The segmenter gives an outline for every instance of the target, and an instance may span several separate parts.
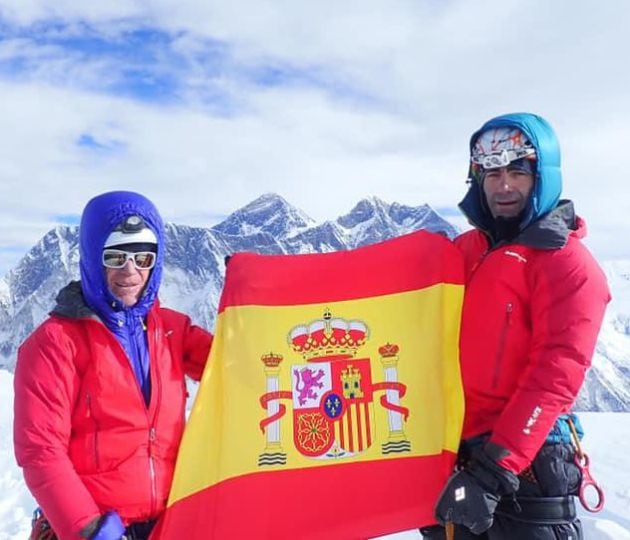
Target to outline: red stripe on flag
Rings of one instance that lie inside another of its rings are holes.
[[[360,403],[355,403],[354,408],[356,412],[357,422],[358,446],[358,451],[360,452],[364,450],[363,441],[363,437],[361,417],[361,412]]]
[[[178,540],[183,537],[191,540],[249,538],[344,540],[354,538],[367,538],[429,525],[435,522],[433,515],[434,504],[454,463],[455,456],[448,451],[436,456],[392,459],[286,471],[275,471],[242,476],[218,484],[178,501],[167,510],[152,536],[151,540]]]
[[[352,418],[352,404],[348,408],[346,413],[348,430],[348,446],[347,450],[350,452],[354,452],[354,438]]]
[[[340,441],[339,440],[340,447],[345,449],[345,431],[344,427],[343,416],[342,419],[341,419],[337,422],[339,427]]]
[[[367,447],[371,446],[372,442],[371,435],[371,424],[370,419],[369,402],[364,402],[364,412],[366,420],[366,443]]]
[[[251,253],[234,254],[227,265],[225,285],[219,308],[219,313],[229,306],[250,305],[295,305],[321,303],[370,297],[416,290],[440,283],[463,284],[463,272],[460,255],[455,246],[447,238],[424,231],[418,232],[354,250],[320,254],[292,255],[259,255]],[[444,253],[441,257],[419,257],[418,253]],[[256,287],[250,287],[250,283],[256,283]]]

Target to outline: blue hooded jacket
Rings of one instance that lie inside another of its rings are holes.
[[[145,402],[149,403],[151,392],[149,370],[149,357],[145,327],[146,316],[156,300],[162,276],[164,249],[164,228],[162,220],[155,206],[145,197],[137,193],[124,191],[115,191],[102,194],[90,200],[86,206],[82,215],[79,232],[80,263],[81,287],[84,299],[89,308],[97,314],[118,340],[126,352],[144,396]],[[128,307],[112,294],[108,287],[102,262],[102,252],[105,241],[109,235],[120,222],[130,215],[141,215],[148,227],[155,233],[158,240],[157,258],[141,297],[135,305]]]
[[[512,113],[496,117],[488,121],[478,130],[473,134],[470,140],[470,150],[471,154],[477,140],[482,133],[488,130],[503,127],[518,128],[524,133],[536,149],[536,176],[532,193],[523,219],[520,225],[521,230],[548,213],[558,205],[562,189],[562,182],[560,166],[561,158],[558,140],[550,124],[542,117],[529,113]],[[471,169],[469,169],[470,188],[459,206],[462,211],[475,226],[486,231],[490,230],[492,226],[492,217],[484,204],[484,195],[481,183],[473,177]]]

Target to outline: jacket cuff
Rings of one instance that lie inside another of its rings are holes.
[[[504,454],[509,454],[506,450],[491,443],[487,443],[484,448],[478,448],[473,454],[470,466],[468,468],[469,473],[474,477],[491,492],[501,496],[513,493],[519,488],[519,479],[515,474],[502,466],[495,460],[495,456],[500,456]]]
[[[120,517],[117,512],[112,511],[93,520],[85,527],[81,531],[80,535],[91,540],[119,540],[125,533],[125,527]]]

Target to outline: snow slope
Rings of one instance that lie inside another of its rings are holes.
[[[582,413],[581,418],[587,434],[584,441],[584,446],[592,461],[592,472],[606,491],[606,506],[604,511],[597,515],[582,513],[586,540],[630,540],[630,413]],[[12,430],[13,374],[0,368],[0,540],[23,540],[28,537],[30,526],[30,515],[36,504],[24,484],[20,470],[14,461],[12,447]],[[420,535],[414,530],[382,537],[391,540],[405,540],[420,539]]]

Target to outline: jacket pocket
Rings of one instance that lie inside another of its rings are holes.
[[[492,376],[492,382],[491,386],[494,390],[498,384],[502,368],[508,333],[510,328],[513,309],[513,303],[507,302],[505,309],[505,313],[499,336],[499,338]]]
[[[100,470],[99,440],[99,434],[100,428],[99,423],[94,414],[92,406],[92,397],[89,393],[86,395],[87,411],[88,416],[92,421],[93,425],[92,446],[92,450],[93,464],[96,470]]]

